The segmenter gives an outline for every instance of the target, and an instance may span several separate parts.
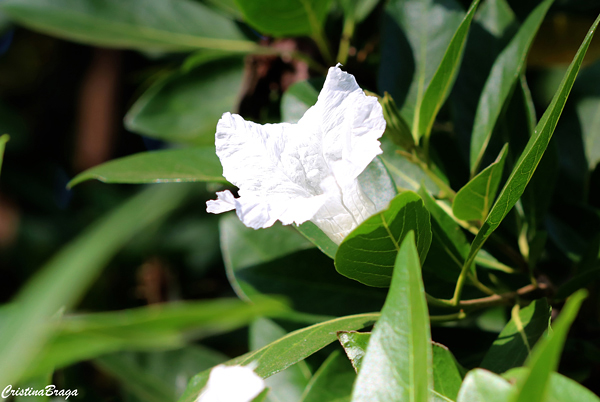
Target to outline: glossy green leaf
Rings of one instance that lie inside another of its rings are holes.
[[[427,306],[421,274],[420,262],[414,232],[410,231],[402,242],[394,266],[394,274],[389,293],[379,319],[373,330],[354,388],[352,398],[353,402],[365,401],[374,402],[403,401],[428,402],[429,389],[433,388],[431,339]]]
[[[335,257],[335,266],[338,272],[345,276],[370,286],[385,287],[390,284],[397,253],[404,238],[410,231],[414,231],[417,244],[417,248],[421,261],[424,261],[431,243],[431,233],[430,216],[421,199],[416,193],[408,191],[400,194],[391,201],[388,208],[377,213],[366,220],[347,236],[340,245]]]
[[[545,0],[534,9],[524,22],[515,36],[495,61],[480,98],[475,117],[470,148],[470,155],[471,177],[475,176],[488,145],[494,128],[506,101],[510,96],[525,65],[527,54],[535,36],[553,0]]]
[[[323,22],[329,10],[330,1],[326,0],[322,1],[318,0],[282,0],[277,2],[273,2],[268,0],[236,0],[236,4],[249,24],[262,33],[277,36],[293,36],[310,35],[320,31]]]
[[[344,317],[317,324],[295,331],[264,347],[257,351],[251,352],[228,361],[226,365],[245,365],[255,362],[256,366],[255,372],[262,377],[266,378],[302,360],[336,340],[336,332],[358,330],[373,325],[379,317],[379,313],[371,313]],[[196,400],[199,392],[204,386],[208,379],[209,371],[205,371],[192,378],[183,396],[180,398],[180,402],[192,402]]]
[[[265,295],[281,294],[288,300],[296,311],[307,314],[337,316],[375,311],[379,311],[385,300],[386,292],[382,289],[369,288],[338,274],[335,269],[332,260],[317,250],[305,239],[290,226],[275,225],[267,229],[256,230],[246,227],[234,213],[222,217],[220,221],[221,246],[229,279],[237,294],[243,299],[252,301]]]
[[[159,220],[175,209],[181,203],[188,193],[190,187],[183,185],[163,185],[150,188],[130,200],[95,224],[54,256],[19,292],[14,300],[14,304],[0,335],[0,353],[3,357],[0,361],[0,383],[12,384],[17,382],[30,363],[35,359],[52,332],[49,325],[54,315],[63,308],[71,308],[81,297],[97,276],[101,269],[120,248],[140,230]]]
[[[440,344],[433,342],[433,380],[434,390],[441,395],[451,400],[456,400],[460,388],[466,371],[456,360],[448,348]]]
[[[296,364],[270,377],[265,380],[266,386],[270,388],[265,400],[270,402],[299,401],[312,376],[310,369],[305,361],[301,361]],[[259,318],[251,324],[249,333],[250,349],[257,350],[287,335],[286,331],[274,322],[265,318]]]
[[[217,122],[222,114],[236,109],[243,78],[243,61],[237,58],[204,64],[191,70],[176,72],[151,86],[134,104],[125,117],[125,125],[129,130],[155,138],[176,142],[184,142],[199,145],[214,145]]]
[[[551,310],[545,298],[536,300],[526,307],[519,309],[514,307],[511,319],[498,336],[496,340],[485,355],[480,367],[499,374],[504,372],[512,368],[523,365],[525,361],[531,352],[531,350],[541,337],[550,328],[550,316]]]
[[[548,391],[544,402],[569,402],[573,401],[582,402],[600,402],[600,398],[582,385],[571,379],[558,373],[552,372],[548,381]],[[522,381],[528,374],[530,370],[524,367],[520,367],[511,370],[503,374],[503,377],[513,382]]]
[[[540,402],[544,400],[549,391],[547,385],[549,381],[551,373],[557,370],[561,353],[570,327],[576,316],[583,301],[587,296],[586,290],[580,290],[568,299],[554,323],[552,333],[540,340],[533,350],[525,365],[531,369],[527,376],[517,383],[517,388],[518,392],[511,402]]]
[[[300,402],[321,402],[325,401],[332,402],[350,402],[353,384],[356,378],[356,374],[353,369],[352,366],[344,354],[339,351],[335,351],[327,358],[315,373],[305,390]]]
[[[474,0],[463,20],[458,27],[447,47],[444,55],[423,96],[423,99],[416,117],[418,120],[418,137],[429,136],[436,117],[442,105],[446,99],[450,91],[456,77],[462,57],[472,19],[479,3],[479,0]]]
[[[3,134],[5,135],[0,136],[0,174],[2,168],[4,153],[6,144],[9,140],[9,136],[7,134]]]
[[[198,345],[189,345],[179,349],[147,353],[137,352],[123,352],[106,355],[94,359],[93,363],[103,371],[118,380],[121,385],[135,400],[153,402],[171,402],[177,399],[183,391],[182,380],[189,380],[193,374],[201,370],[205,370],[226,360],[225,356],[217,352]]]
[[[190,182],[199,181],[210,182],[227,183],[222,174],[222,167],[213,147],[206,147],[202,148],[174,149],[140,153],[113,160],[91,168],[79,174],[69,182],[68,187],[70,188],[84,181],[96,179],[106,183],[139,183]]]
[[[56,333],[39,353],[25,375],[32,376],[53,368],[59,368],[76,362],[93,358],[109,353],[124,350],[148,350],[181,347],[191,338],[200,338],[230,331],[248,324],[258,316],[280,315],[288,310],[279,302],[268,300],[258,300],[251,305],[235,299],[220,299],[200,302],[172,303],[159,308],[147,307],[115,312],[98,313],[65,318],[56,329]]]
[[[506,380],[498,375],[483,369],[475,369],[467,373],[460,390],[456,402],[509,402],[511,397],[515,392],[514,387]]]
[[[419,130],[419,114],[425,93],[443,58],[447,48],[464,17],[465,13],[459,4],[452,0],[392,0],[387,3],[382,34],[382,51],[383,55],[379,73],[379,93],[389,92],[398,104],[402,104],[402,114],[410,126],[416,141]]]
[[[337,335],[342,346],[356,373],[358,373],[362,365],[363,359],[366,353],[368,343],[371,336],[371,332],[361,332],[353,331],[343,332],[339,331]]]
[[[185,51],[200,48],[208,48],[232,51],[253,51],[257,46],[246,39],[234,22],[198,2],[183,0],[168,1],[138,0],[134,2],[125,2],[118,0],[6,0],[0,5],[0,9],[16,21],[34,30],[38,30],[47,34],[92,45],[107,47],[173,51]]]
[[[459,219],[464,220],[485,220],[494,201],[502,175],[508,150],[508,143],[502,149],[496,161],[482,171],[458,191],[452,205],[453,214]]]
[[[465,264],[469,265],[490,235],[500,224],[521,196],[541,159],[553,133],[568,96],[599,21],[598,18],[592,26],[567,71],[551,103],[540,120],[533,135],[528,142],[525,149],[517,161],[497,200],[480,230],[471,245],[468,258]]]

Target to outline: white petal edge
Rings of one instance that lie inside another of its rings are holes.
[[[212,369],[207,383],[201,392],[196,402],[250,402],[264,390],[265,386],[264,380],[253,371],[252,368],[245,366],[232,366],[218,365]]]

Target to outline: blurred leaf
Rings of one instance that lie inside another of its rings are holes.
[[[374,328],[354,387],[352,401],[386,402],[393,401],[402,401],[427,402],[429,398],[429,390],[433,388],[431,343],[428,313],[414,231],[410,231],[403,240],[395,262],[390,290],[380,318]]]
[[[548,391],[544,402],[569,402],[573,401],[582,402],[600,402],[600,398],[582,385],[571,379],[558,373],[552,372],[548,381]],[[503,377],[513,382],[517,381],[521,381],[529,374],[530,370],[524,367],[520,367],[512,369],[503,375]]]
[[[471,245],[467,261],[472,261],[487,239],[503,220],[522,195],[537,166],[540,161],[551,138],[561,113],[594,33],[600,19],[597,19],[586,37],[573,61],[569,67],[551,103],[537,125],[534,135],[529,140],[525,149],[518,160],[487,218]]]
[[[43,389],[48,385],[53,383],[53,378],[54,370],[50,370],[45,373],[35,377],[27,380],[19,384],[19,388],[24,389],[31,388],[35,390],[39,390]],[[45,395],[41,396],[33,395],[29,396],[25,395],[13,397],[15,402],[46,402],[50,401],[50,396]]]
[[[266,386],[271,389],[265,400],[275,402],[298,401],[301,397],[311,378],[312,374],[308,366],[305,361],[301,361],[296,364],[270,377],[265,380]],[[256,350],[266,346],[272,342],[274,342],[286,335],[286,331],[274,322],[265,318],[259,318],[251,324],[249,333],[250,345],[250,350]]]
[[[315,373],[305,390],[302,398],[299,402],[350,402],[352,388],[356,375],[351,365],[345,355],[339,351],[335,351],[326,359]]]
[[[583,301],[587,296],[586,290],[580,290],[568,299],[554,323],[552,333],[541,339],[533,349],[526,363],[526,367],[531,369],[529,373],[524,378],[517,382],[517,386],[518,394],[511,400],[515,402],[532,402],[543,401],[548,393],[548,385],[551,373],[557,370],[561,353],[570,327],[576,316]]]
[[[208,48],[229,51],[253,51],[257,46],[246,39],[234,22],[213,11],[199,2],[184,0],[159,1],[149,0],[138,0],[134,2],[115,0],[4,0],[0,8],[16,21],[30,28],[50,35],[97,46],[149,50],[186,51],[201,48]]]
[[[124,352],[106,355],[94,359],[94,364],[110,375],[119,380],[120,384],[139,401],[154,402],[170,402],[177,399],[184,389],[180,386],[185,379],[184,385],[198,370],[205,370],[226,360],[224,355],[199,345],[189,345],[176,350],[146,353]]]
[[[311,35],[321,30],[321,26],[329,10],[330,0],[281,0],[277,2],[273,2],[268,0],[236,0],[236,4],[249,24],[262,33],[278,37],[285,36],[294,36]]]
[[[256,366],[255,372],[262,377],[266,378],[302,360],[336,340],[336,331],[348,331],[361,329],[373,325],[379,317],[379,313],[371,313],[344,317],[316,324],[293,332],[257,351],[251,352],[228,361],[226,365],[245,365],[255,362]],[[190,382],[184,394],[178,401],[183,402],[191,402],[195,401],[200,391],[207,382],[210,371],[208,370],[196,375]]]
[[[370,332],[345,331],[340,331],[337,335],[340,342],[344,349],[346,354],[357,374],[359,372],[366,352],[368,343],[371,336]]]
[[[280,302],[269,300],[257,300],[251,305],[236,299],[219,299],[199,302],[171,303],[154,307],[146,307],[121,311],[90,314],[70,317],[61,322],[56,329],[56,333],[38,355],[25,375],[37,375],[55,367],[59,368],[76,362],[93,358],[109,353],[124,350],[146,350],[182,347],[188,339],[205,337],[230,331],[248,324],[258,316],[280,315],[286,310]]]
[[[577,264],[574,276],[565,283],[559,287],[554,296],[555,299],[560,300],[567,298],[578,289],[587,287],[596,280],[600,279],[600,234],[590,241],[583,255]]]
[[[242,15],[236,4],[234,0],[207,0],[207,3],[214,6],[216,8],[222,10],[233,17],[240,19],[242,18]]]
[[[442,105],[446,99],[450,91],[456,77],[462,57],[464,48],[471,23],[480,0],[473,0],[473,1],[467,13],[455,32],[446,49],[443,57],[424,94],[420,109],[416,115],[418,132],[416,134],[419,138],[423,136],[429,137],[436,117]]]
[[[496,161],[482,171],[472,179],[457,193],[452,206],[453,213],[458,219],[465,220],[479,220],[484,221],[487,217],[489,211],[494,201],[502,175],[508,149],[508,144],[504,145]]]
[[[352,18],[352,20],[358,23],[365,19],[377,5],[379,2],[379,0],[340,0],[342,7],[347,18]]]
[[[480,367],[500,374],[512,368],[523,365],[530,353],[532,348],[546,331],[550,328],[550,316],[551,310],[545,298],[533,301],[529,306],[519,309],[513,308],[512,318],[498,336],[484,357]]]
[[[192,143],[198,145],[214,145],[217,122],[223,113],[234,110],[239,99],[243,75],[243,62],[239,57],[200,65],[192,70],[177,72],[154,84],[133,105],[125,117],[125,125],[130,130],[144,135],[169,141]]]
[[[470,165],[472,178],[476,174],[488,145],[495,125],[506,102],[513,90],[525,65],[527,54],[535,36],[553,0],[545,0],[529,15],[509,44],[495,61],[479,100],[472,133],[470,151]]]
[[[324,82],[322,78],[318,78],[305,81],[297,82],[290,86],[282,96],[281,101],[281,118],[283,122],[293,123],[297,123],[307,110],[317,102],[320,88],[322,87]]]
[[[222,217],[220,221],[221,243],[226,267],[232,286],[241,298],[252,301],[264,295],[279,294],[284,295],[291,303],[294,310],[310,314],[336,316],[374,311],[379,311],[385,300],[386,292],[380,289],[368,288],[337,273],[331,259],[314,249],[312,244],[291,228],[277,224],[268,229],[254,230],[241,223],[235,214],[229,214]]]
[[[181,203],[188,193],[190,187],[183,185],[164,185],[152,187],[136,196],[96,223],[54,256],[18,293],[14,300],[14,308],[8,317],[0,336],[0,384],[12,384],[17,382],[29,364],[35,359],[52,332],[49,324],[53,321],[51,317],[64,308],[69,309],[77,302],[97,276],[100,270],[121,247],[139,231],[167,215]]]
[[[466,372],[466,370],[458,363],[449,349],[442,345],[434,342],[433,345],[433,382],[435,391],[453,401],[456,399],[464,377]]]
[[[213,146],[203,148],[175,149],[139,153],[116,159],[91,168],[79,174],[68,183],[69,188],[87,180],[96,179],[106,183],[144,183],[187,182],[200,181],[224,183],[229,183],[222,177],[222,167]]]
[[[379,93],[389,92],[398,104],[402,104],[402,115],[410,125],[413,136],[417,139],[419,124],[418,110],[420,111],[424,95],[444,56],[449,44],[465,14],[460,5],[453,0],[391,0],[386,4],[384,23],[382,33],[382,61],[379,72]]]
[[[10,137],[6,134],[0,136],[0,174],[3,162],[4,153],[6,144],[9,140]]]
[[[411,231],[415,232],[418,251],[421,261],[424,261],[430,246],[432,237],[431,233],[430,216],[420,197],[414,192],[406,191],[395,197],[390,203],[388,208],[368,218],[349,234],[341,243],[335,257],[335,266],[337,271],[343,275],[369,286],[386,287],[390,284],[398,250],[405,236]]]
[[[507,381],[503,378],[486,370],[477,368],[467,373],[457,398],[456,402],[509,402],[512,395],[514,395],[514,387]]]

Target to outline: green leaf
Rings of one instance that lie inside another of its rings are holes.
[[[533,135],[528,142],[526,147],[516,163],[496,202],[479,232],[472,243],[465,266],[469,266],[476,255],[490,235],[499,225],[521,196],[525,189],[543,155],[546,148],[551,138],[561,113],[597,26],[600,19],[597,19],[589,31],[567,71],[551,103],[540,120]]]
[[[370,313],[344,317],[320,323],[295,331],[264,347],[257,351],[251,352],[228,361],[226,365],[245,365],[255,362],[256,366],[255,372],[262,377],[266,378],[289,367],[311,355],[336,340],[336,331],[348,331],[361,329],[374,324],[379,317],[379,313]],[[184,402],[191,402],[195,401],[200,391],[208,381],[209,369],[195,376],[190,382],[184,394],[179,401]]]
[[[560,313],[554,324],[552,333],[540,340],[533,350],[526,363],[526,367],[531,369],[527,376],[516,383],[518,392],[511,402],[540,402],[544,400],[549,391],[547,386],[550,378],[551,372],[556,371],[565,340],[567,336],[569,329],[576,316],[583,301],[587,296],[586,290],[580,290],[568,299]]]
[[[356,23],[358,23],[365,19],[377,5],[379,2],[379,0],[340,0],[341,5],[344,10],[346,20],[350,18]]]
[[[169,141],[191,143],[197,145],[214,145],[217,122],[222,114],[235,109],[238,101],[243,75],[243,61],[237,57],[201,65],[189,71],[179,71],[154,84],[135,102],[125,117],[125,125],[129,130],[152,137]]]
[[[265,380],[266,386],[271,389],[265,400],[273,402],[298,401],[301,397],[311,378],[312,374],[308,366],[305,361],[301,361],[296,364],[270,377]],[[250,345],[250,350],[256,350],[266,346],[272,342],[274,342],[286,335],[286,331],[274,322],[265,318],[259,318],[251,324],[249,333]]]
[[[384,302],[386,294],[384,290],[369,288],[338,274],[335,270],[332,260],[317,250],[297,232],[290,227],[277,224],[270,228],[257,230],[246,227],[235,214],[227,214],[220,219],[221,246],[229,279],[238,296],[246,300],[252,301],[265,295],[282,294],[289,300],[295,311],[321,316],[325,315],[336,316],[374,311],[379,311]]]
[[[372,333],[367,332],[347,331],[340,331],[337,335],[340,342],[344,349],[346,354],[352,365],[356,373],[358,373],[362,365],[363,359],[366,353],[368,343]]]
[[[236,4],[243,14],[247,22],[261,33],[280,37],[283,36],[295,36],[310,35],[319,31],[329,9],[330,1],[326,0],[322,1],[318,0],[281,0],[277,2],[273,2],[268,0],[236,0]]]
[[[310,241],[315,245],[325,254],[332,259],[334,259],[339,246],[334,242],[320,229],[316,225],[309,220],[301,225],[295,227],[304,237]]]
[[[405,401],[428,402],[429,390],[433,388],[431,343],[428,312],[414,232],[410,230],[402,243],[395,262],[393,278],[387,300],[381,312],[381,316],[373,330],[361,368],[353,392],[352,402],[366,401],[373,402]]]
[[[93,363],[106,373],[119,380],[121,386],[139,401],[156,402],[170,402],[176,399],[183,391],[181,384],[182,380],[189,380],[193,374],[201,370],[205,370],[226,360],[224,355],[199,345],[189,345],[179,349],[149,353],[133,352],[123,352],[106,355],[94,359]]]
[[[581,128],[585,144],[584,146],[587,159],[590,170],[593,170],[600,161],[600,120],[599,122],[600,100],[596,97],[586,97],[578,101],[576,107],[578,117],[581,124]]]
[[[170,303],[160,307],[147,307],[115,312],[99,313],[69,317],[60,323],[55,330],[55,334],[37,355],[35,360],[25,375],[31,376],[40,374],[55,367],[59,368],[76,362],[93,358],[109,353],[124,350],[148,350],[181,347],[191,338],[199,338],[222,333],[247,325],[258,316],[280,315],[287,310],[281,303],[271,300],[257,300],[251,305],[236,299],[219,299],[210,301],[177,303]]]
[[[456,400],[460,388],[466,371],[456,360],[448,348],[443,345],[433,342],[433,378],[434,390],[440,394],[451,400]]]
[[[546,398],[543,400],[546,402],[569,402],[573,401],[582,402],[599,402],[600,398],[583,386],[575,381],[567,377],[553,371],[550,375],[548,383],[548,390]],[[511,370],[503,374],[503,377],[513,382],[521,381],[529,374],[530,370],[524,367],[520,367]]]
[[[490,165],[471,180],[457,193],[452,206],[453,213],[458,219],[465,220],[485,220],[495,198],[501,178],[508,150],[508,144],[505,144],[495,162]]]
[[[419,114],[426,90],[442,61],[450,43],[465,14],[461,6],[452,0],[393,0],[388,2],[385,9],[386,18],[384,20],[382,50],[383,55],[379,73],[380,93],[389,92],[398,104],[402,104],[402,115],[410,125],[414,138],[418,141],[419,127]],[[409,77],[410,82],[403,77]]]
[[[224,183],[229,183],[222,177],[222,167],[213,147],[205,147],[203,148],[173,149],[140,153],[116,159],[91,168],[79,174],[68,183],[68,189],[87,180],[96,179],[106,183],[141,183],[190,182],[198,181]]]
[[[300,402],[350,402],[352,388],[356,375],[351,365],[345,355],[339,351],[335,351],[327,358],[315,373],[305,390]]]
[[[380,140],[383,154],[379,157],[392,178],[399,192],[405,190],[418,191],[422,183],[432,194],[442,194],[439,183],[437,183],[417,164],[411,162],[403,155],[397,152],[398,150],[397,146],[393,143],[389,137],[384,135]],[[441,179],[447,187],[446,179]]]
[[[512,318],[503,329],[493,344],[484,357],[480,367],[499,374],[504,372],[514,367],[522,366],[525,361],[531,352],[531,350],[541,337],[550,327],[550,316],[551,310],[545,298],[533,301],[529,306],[518,310],[518,305],[513,309]]]
[[[401,147],[408,152],[412,152],[415,147],[415,140],[408,125],[398,110],[393,98],[386,92],[383,98],[379,99],[386,122],[386,129],[384,135],[389,138],[397,145]]]
[[[163,1],[145,0],[138,0],[134,2],[115,0],[4,0],[0,6],[0,10],[7,13],[14,20],[30,28],[50,35],[97,46],[148,50],[187,51],[199,48],[208,48],[229,51],[253,51],[258,47],[252,42],[245,40],[244,36],[234,22],[213,11],[199,2],[184,0]]]
[[[475,369],[467,373],[457,398],[456,402],[509,402],[512,395],[514,395],[514,387],[506,380],[498,375],[482,369]]]
[[[524,67],[528,51],[543,20],[553,0],[546,0],[535,8],[525,21],[509,44],[496,60],[489,75],[479,100],[472,133],[470,151],[471,177],[475,176],[488,145],[494,128],[506,101],[510,97]]]
[[[418,123],[418,138],[424,136],[428,139],[435,119],[442,105],[446,99],[450,91],[456,77],[462,57],[472,19],[479,3],[479,0],[474,0],[471,5],[467,13],[454,34],[437,69],[430,82],[424,94],[420,109],[416,115]]]
[[[417,248],[421,261],[424,261],[431,243],[431,228],[429,214],[421,199],[416,193],[408,191],[400,194],[391,201],[388,208],[377,213],[369,218],[361,224],[344,239],[340,245],[335,257],[335,267],[339,273],[369,286],[386,287],[390,284],[397,253],[404,238],[411,231],[416,232]]]
[[[0,136],[0,174],[3,162],[4,153],[6,144],[9,140],[10,137],[6,134]]]
[[[51,333],[50,325],[52,321],[51,317],[63,308],[70,309],[81,297],[97,276],[102,268],[119,249],[139,231],[170,213],[181,203],[188,193],[190,187],[183,185],[163,185],[150,188],[136,196],[108,215],[100,220],[59,252],[19,291],[0,335],[0,353],[3,357],[0,361],[0,384],[13,384],[17,382],[27,367],[36,357]]]

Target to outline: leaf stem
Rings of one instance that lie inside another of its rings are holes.
[[[463,319],[466,317],[466,313],[462,310],[456,313],[444,315],[434,315],[430,316],[430,321],[433,322],[440,322],[453,321]]]
[[[350,12],[345,20],[341,38],[338,51],[337,60],[340,64],[345,64],[347,60],[351,40],[353,36],[355,28],[355,20],[353,15]]]
[[[508,305],[513,303],[516,299],[536,291],[546,291],[550,287],[543,283],[539,283],[535,286],[530,284],[515,291],[501,294],[497,294],[481,298],[468,300],[460,301],[455,304],[452,299],[449,300],[436,298],[426,293],[426,297],[428,304],[439,307],[452,308],[459,308],[465,310],[471,310],[501,305]]]

